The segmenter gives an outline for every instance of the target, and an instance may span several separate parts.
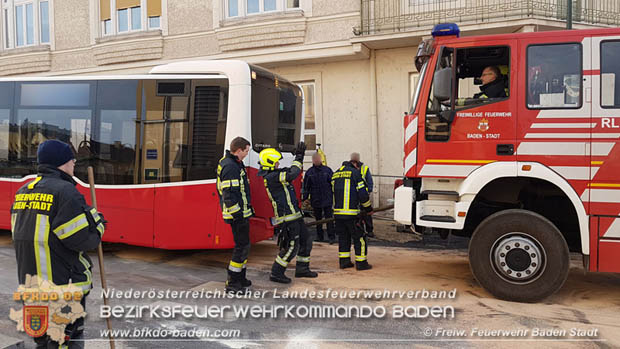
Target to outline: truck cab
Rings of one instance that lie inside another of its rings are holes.
[[[616,147],[620,137],[620,61],[620,29],[601,29],[494,35],[460,38],[456,24],[444,24],[434,27],[433,38],[421,42],[415,61],[420,74],[412,109],[404,118],[405,149],[403,185],[395,190],[395,220],[414,229],[470,237],[469,257],[473,274],[483,287],[499,298],[527,302],[543,299],[558,290],[567,278],[570,251],[582,254],[587,271],[620,272],[620,147]]]

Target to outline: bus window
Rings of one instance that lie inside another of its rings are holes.
[[[6,82],[4,83],[0,83],[0,176],[10,175],[7,172],[9,164],[9,136],[10,116],[11,112],[14,84]]]
[[[92,107],[95,96],[95,83],[87,81],[77,82],[29,82],[17,83],[16,90],[17,127],[13,130],[17,135],[17,144],[15,145],[16,159],[11,165],[18,175],[23,176],[36,173],[37,160],[36,156],[38,145],[47,139],[56,139],[70,144],[75,152],[79,146],[78,142],[89,142],[91,134],[91,121],[93,113]],[[85,168],[76,166],[75,175],[82,180],[87,181]]]
[[[187,180],[215,179],[217,167],[220,159],[224,153],[228,103],[228,80],[212,80],[192,80],[193,91],[192,96],[193,100],[190,102],[192,123],[189,150],[187,155],[190,159],[179,159],[186,162],[188,167]]]
[[[611,108],[620,108],[620,61],[617,57],[620,57],[620,41],[606,41],[601,43],[601,106]],[[619,88],[614,88],[617,84]]]
[[[131,184],[135,183],[134,179],[136,148],[136,121],[138,117],[138,108],[137,101],[140,97],[139,80],[105,80],[98,82],[97,95],[97,108],[98,122],[94,127],[94,136],[91,144],[81,142],[78,148],[78,156],[92,159],[97,183],[106,184]]]
[[[179,81],[171,81],[143,80],[146,115],[142,120],[144,131],[143,135],[141,160],[142,164],[142,183],[154,183],[182,181],[186,179],[187,165],[183,159],[187,157],[188,131],[188,114],[189,96],[182,95],[177,88]]]
[[[568,44],[558,44],[532,45],[527,48],[527,107],[533,109],[548,109],[577,108],[581,107],[582,69],[582,61],[581,44],[575,43]]]
[[[301,110],[301,89],[296,85],[280,81],[271,74],[255,67],[251,67],[256,73],[256,79],[252,79],[252,104],[251,108],[252,140],[254,149],[258,151],[266,147],[273,147],[278,148],[282,151],[292,151],[301,137],[300,131],[302,119]]]

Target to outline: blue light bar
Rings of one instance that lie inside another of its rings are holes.
[[[439,24],[435,25],[431,33],[433,37],[444,36],[450,36],[455,35],[459,38],[460,30],[457,24],[453,23],[442,23],[444,24]]]

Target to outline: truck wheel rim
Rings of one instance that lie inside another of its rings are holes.
[[[544,272],[546,265],[546,256],[545,251],[541,244],[534,238],[526,233],[518,232],[511,232],[497,239],[492,248],[490,255],[491,262],[497,275],[506,281],[516,284],[526,284],[535,281]]]

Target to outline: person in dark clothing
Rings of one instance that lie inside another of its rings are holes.
[[[482,84],[480,87],[481,92],[473,95],[473,97],[478,99],[483,98],[500,98],[507,97],[505,89],[504,83],[500,69],[496,66],[487,66],[483,71],[480,78],[482,80]]]
[[[333,172],[330,168],[322,164],[321,156],[318,152],[312,155],[313,166],[307,170],[304,176],[302,195],[302,200],[309,200],[313,210],[316,221],[333,217],[333,194],[331,184],[331,180]],[[335,236],[333,222],[327,223],[327,234],[331,245],[335,242]],[[316,241],[324,241],[324,235],[323,224],[316,225],[317,236]]]
[[[280,250],[272,266],[270,281],[289,284],[292,280],[285,275],[286,268],[293,258],[297,257],[295,277],[318,277],[317,273],[310,270],[309,266],[312,247],[312,238],[305,225],[295,190],[292,182],[302,173],[302,164],[306,147],[304,142],[300,142],[295,152],[295,160],[290,168],[279,168],[279,161],[282,157],[281,153],[273,148],[268,148],[261,151],[259,157],[261,168],[258,175],[263,178],[266,190],[273,207],[276,225],[281,225],[279,243]]]
[[[241,137],[236,137],[231,141],[230,150],[226,150],[225,156],[220,160],[217,170],[217,179],[216,183],[221,205],[223,218],[225,222],[231,225],[235,245],[233,249],[232,257],[228,267],[228,278],[226,282],[226,292],[239,292],[253,284],[246,278],[246,266],[250,248],[249,225],[249,218],[255,214],[251,205],[249,182],[243,161],[250,151],[250,142]]]
[[[94,249],[98,246],[105,229],[105,221],[102,214],[94,208],[87,205],[84,198],[75,187],[74,175],[75,157],[69,145],[57,140],[47,140],[39,145],[37,153],[38,163],[38,174],[36,178],[23,186],[17,191],[11,211],[11,227],[16,255],[19,283],[24,285],[28,276],[36,277],[39,282],[48,281],[57,286],[66,286],[70,284],[81,288],[83,293],[81,303],[84,307],[86,298],[92,286],[92,263],[86,251]],[[66,348],[83,348],[84,317],[81,317],[65,327],[66,340],[61,347]],[[52,340],[47,334],[34,338],[38,348],[58,348],[60,344]]]
[[[353,240],[356,261],[355,265],[357,270],[365,270],[373,268],[367,261],[367,254],[368,246],[364,230],[361,226],[361,219],[360,215],[362,212],[367,214],[373,211],[370,198],[365,184],[362,179],[360,171],[354,167],[351,162],[344,162],[342,166],[336,171],[332,177],[332,183],[334,195],[334,213],[339,241],[339,263],[341,269],[353,267],[350,259],[351,255],[351,240]]]
[[[367,188],[369,194],[372,193],[374,185],[372,176],[368,166],[361,162],[359,153],[352,153],[350,162],[359,170],[363,180]],[[373,220],[371,215],[362,215],[362,226],[366,233],[367,237],[375,237],[374,232]]]

